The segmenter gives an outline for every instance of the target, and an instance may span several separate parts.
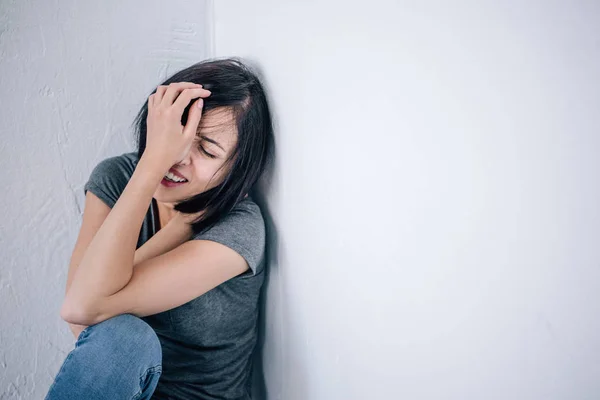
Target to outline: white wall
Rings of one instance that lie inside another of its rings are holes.
[[[597,399],[600,394],[600,196],[599,183],[600,72],[600,7],[592,2],[447,2],[323,1],[319,2],[219,1],[215,3],[216,54],[248,56],[263,68],[277,118],[278,163],[268,200],[278,246],[269,277],[264,363],[269,400],[430,399]]]
[[[169,75],[210,55],[212,14],[206,1],[121,1],[93,2],[28,0],[24,2],[3,2],[0,11],[0,162],[3,172],[0,176],[0,222],[0,249],[2,253],[0,278],[0,399],[42,399],[75,341],[66,323],[60,318],[59,311],[64,297],[69,259],[79,230],[84,200],[83,187],[93,167],[103,158],[134,150],[131,122],[153,88]]]

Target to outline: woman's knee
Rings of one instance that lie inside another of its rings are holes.
[[[162,351],[160,342],[153,328],[140,318],[131,314],[121,314],[86,328],[77,341],[76,346],[80,346],[88,342],[93,341],[98,349],[107,356],[112,357],[117,356],[141,358],[144,364],[153,366],[161,364],[162,358]]]
[[[53,399],[75,398],[79,399],[98,398],[123,399],[140,398],[140,393],[152,393],[162,372],[162,352],[160,342],[154,330],[142,319],[131,314],[123,314],[90,326],[82,331],[73,349],[66,358],[52,385],[46,398]]]

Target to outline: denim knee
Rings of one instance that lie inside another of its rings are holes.
[[[122,314],[88,327],[81,332],[73,349],[66,358],[47,394],[46,400],[93,399],[97,398],[116,399],[148,399],[152,394],[162,373],[162,351],[160,342],[154,330],[142,319],[131,314]]]
[[[133,359],[137,360],[138,364],[150,368],[162,365],[162,350],[160,342],[153,328],[140,318],[131,314],[122,314],[88,327],[82,332],[77,341],[76,346],[80,346],[90,341],[94,341],[103,355],[103,358],[114,360],[122,357],[131,361]]]

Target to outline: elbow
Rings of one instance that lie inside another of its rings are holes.
[[[85,325],[91,325],[95,324],[94,319],[94,312],[87,308],[80,305],[74,305],[73,302],[66,299],[63,303],[60,312],[60,317],[65,321],[72,324]]]
[[[65,300],[61,308],[60,313],[60,317],[65,321],[72,324],[85,325],[82,321],[80,316],[82,313],[77,310],[69,303]]]

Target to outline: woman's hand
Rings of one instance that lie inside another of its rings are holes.
[[[169,221],[165,226],[165,230],[170,230],[184,239],[182,243],[190,239],[193,233],[192,228],[192,223],[202,215],[205,212],[203,211],[191,214],[186,214],[181,212],[177,212]],[[161,228],[158,233],[162,230]]]
[[[178,212],[175,215],[170,221],[171,222],[172,221],[176,224],[183,224],[191,226],[192,223],[199,218],[204,214],[204,211],[200,211],[200,212],[189,214]]]
[[[190,151],[201,118],[203,102],[202,98],[210,96],[211,92],[203,88],[198,84],[187,82],[176,82],[167,86],[163,85],[158,86],[157,91],[148,97],[147,133],[146,144],[144,155],[160,165],[167,171],[173,165],[181,161]],[[189,113],[185,127],[181,125],[181,118],[185,109],[194,98],[198,98],[190,108]]]

